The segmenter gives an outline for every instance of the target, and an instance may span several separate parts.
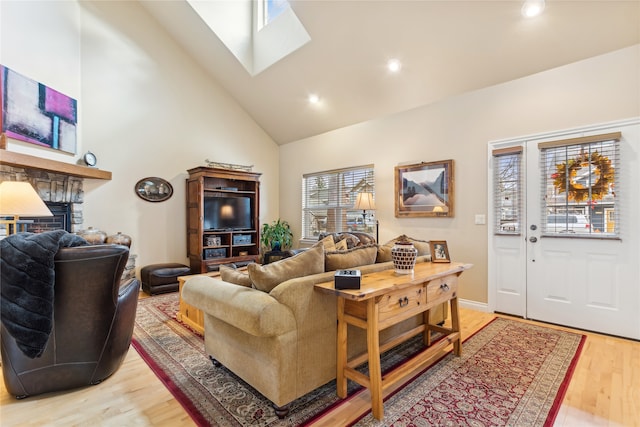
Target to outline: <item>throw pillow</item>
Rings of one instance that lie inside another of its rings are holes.
[[[383,245],[379,245],[377,249],[377,252],[376,263],[380,263],[385,262],[392,261],[392,246],[388,246],[387,244]]]
[[[342,240],[338,242],[335,245],[333,250],[326,250],[326,252],[339,251],[346,251],[348,248],[347,240]]]
[[[336,250],[336,246],[334,240],[333,235],[327,235],[327,236],[320,240],[312,246],[314,247],[316,246],[320,246],[320,245],[324,247],[325,252],[331,251],[335,251]]]
[[[361,232],[356,232],[355,235],[359,240],[360,241],[360,245],[370,245],[377,244],[375,237],[367,233]]]
[[[355,248],[353,247],[361,246],[360,241],[360,239],[356,236],[350,233],[346,232],[341,232],[343,233],[339,233],[338,240],[339,238],[338,242],[346,241],[348,249]]]
[[[429,241],[411,238],[412,237],[407,237],[408,240],[412,242],[414,246],[418,251],[417,255],[420,256],[425,255],[429,255],[430,253],[430,246]]]
[[[330,252],[325,254],[325,271],[332,271],[344,269],[351,269],[356,267],[376,263],[377,246],[372,245],[370,246],[361,246],[344,251]]]
[[[265,292],[269,292],[279,284],[287,280],[295,278],[324,272],[324,246],[318,245],[296,255],[266,265],[250,264],[248,266],[249,276],[255,288]]]
[[[246,272],[239,271],[229,266],[221,265],[219,271],[221,280],[226,282],[231,283],[242,286],[248,287],[252,287],[252,282],[249,276]]]

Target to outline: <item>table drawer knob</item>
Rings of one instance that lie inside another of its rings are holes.
[[[409,303],[409,299],[405,296],[404,298],[400,298],[398,301],[400,307],[404,307],[408,305]]]
[[[440,285],[440,287],[444,292],[449,291],[450,287],[445,283],[444,283]]]

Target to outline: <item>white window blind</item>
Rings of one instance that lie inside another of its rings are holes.
[[[319,234],[323,232],[361,231],[375,234],[375,210],[355,210],[354,205],[359,193],[371,193],[375,201],[374,174],[373,164],[348,168],[307,174],[303,175],[302,192],[302,238],[316,240]]]
[[[619,201],[616,194],[619,189],[619,145],[620,133],[612,133],[543,143],[539,144],[541,176],[542,236],[615,238],[619,237]]]
[[[508,234],[519,235],[524,222],[523,213],[523,186],[522,147],[518,146],[495,150],[492,152],[493,160],[493,168],[494,220],[494,233],[499,234]]]

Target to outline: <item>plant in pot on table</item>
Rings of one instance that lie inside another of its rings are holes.
[[[260,240],[266,251],[263,256],[263,262],[266,263],[288,256],[283,252],[290,248],[292,243],[293,234],[287,221],[279,219],[271,224],[263,223]]]

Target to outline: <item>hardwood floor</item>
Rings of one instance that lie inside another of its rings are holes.
[[[3,383],[0,395],[0,426],[195,426],[192,420],[140,357],[135,349],[131,348],[121,368],[102,384],[73,391],[54,393],[17,400],[8,394]],[[640,426],[640,342],[590,333],[577,331],[588,336],[555,424],[563,427],[586,426]],[[316,422],[314,426],[329,426],[334,427],[346,424],[368,408],[370,404],[368,392],[364,392],[359,397],[335,410]],[[467,309],[460,310],[463,339],[479,329],[496,315]],[[568,330],[572,329],[546,325],[545,326]]]

